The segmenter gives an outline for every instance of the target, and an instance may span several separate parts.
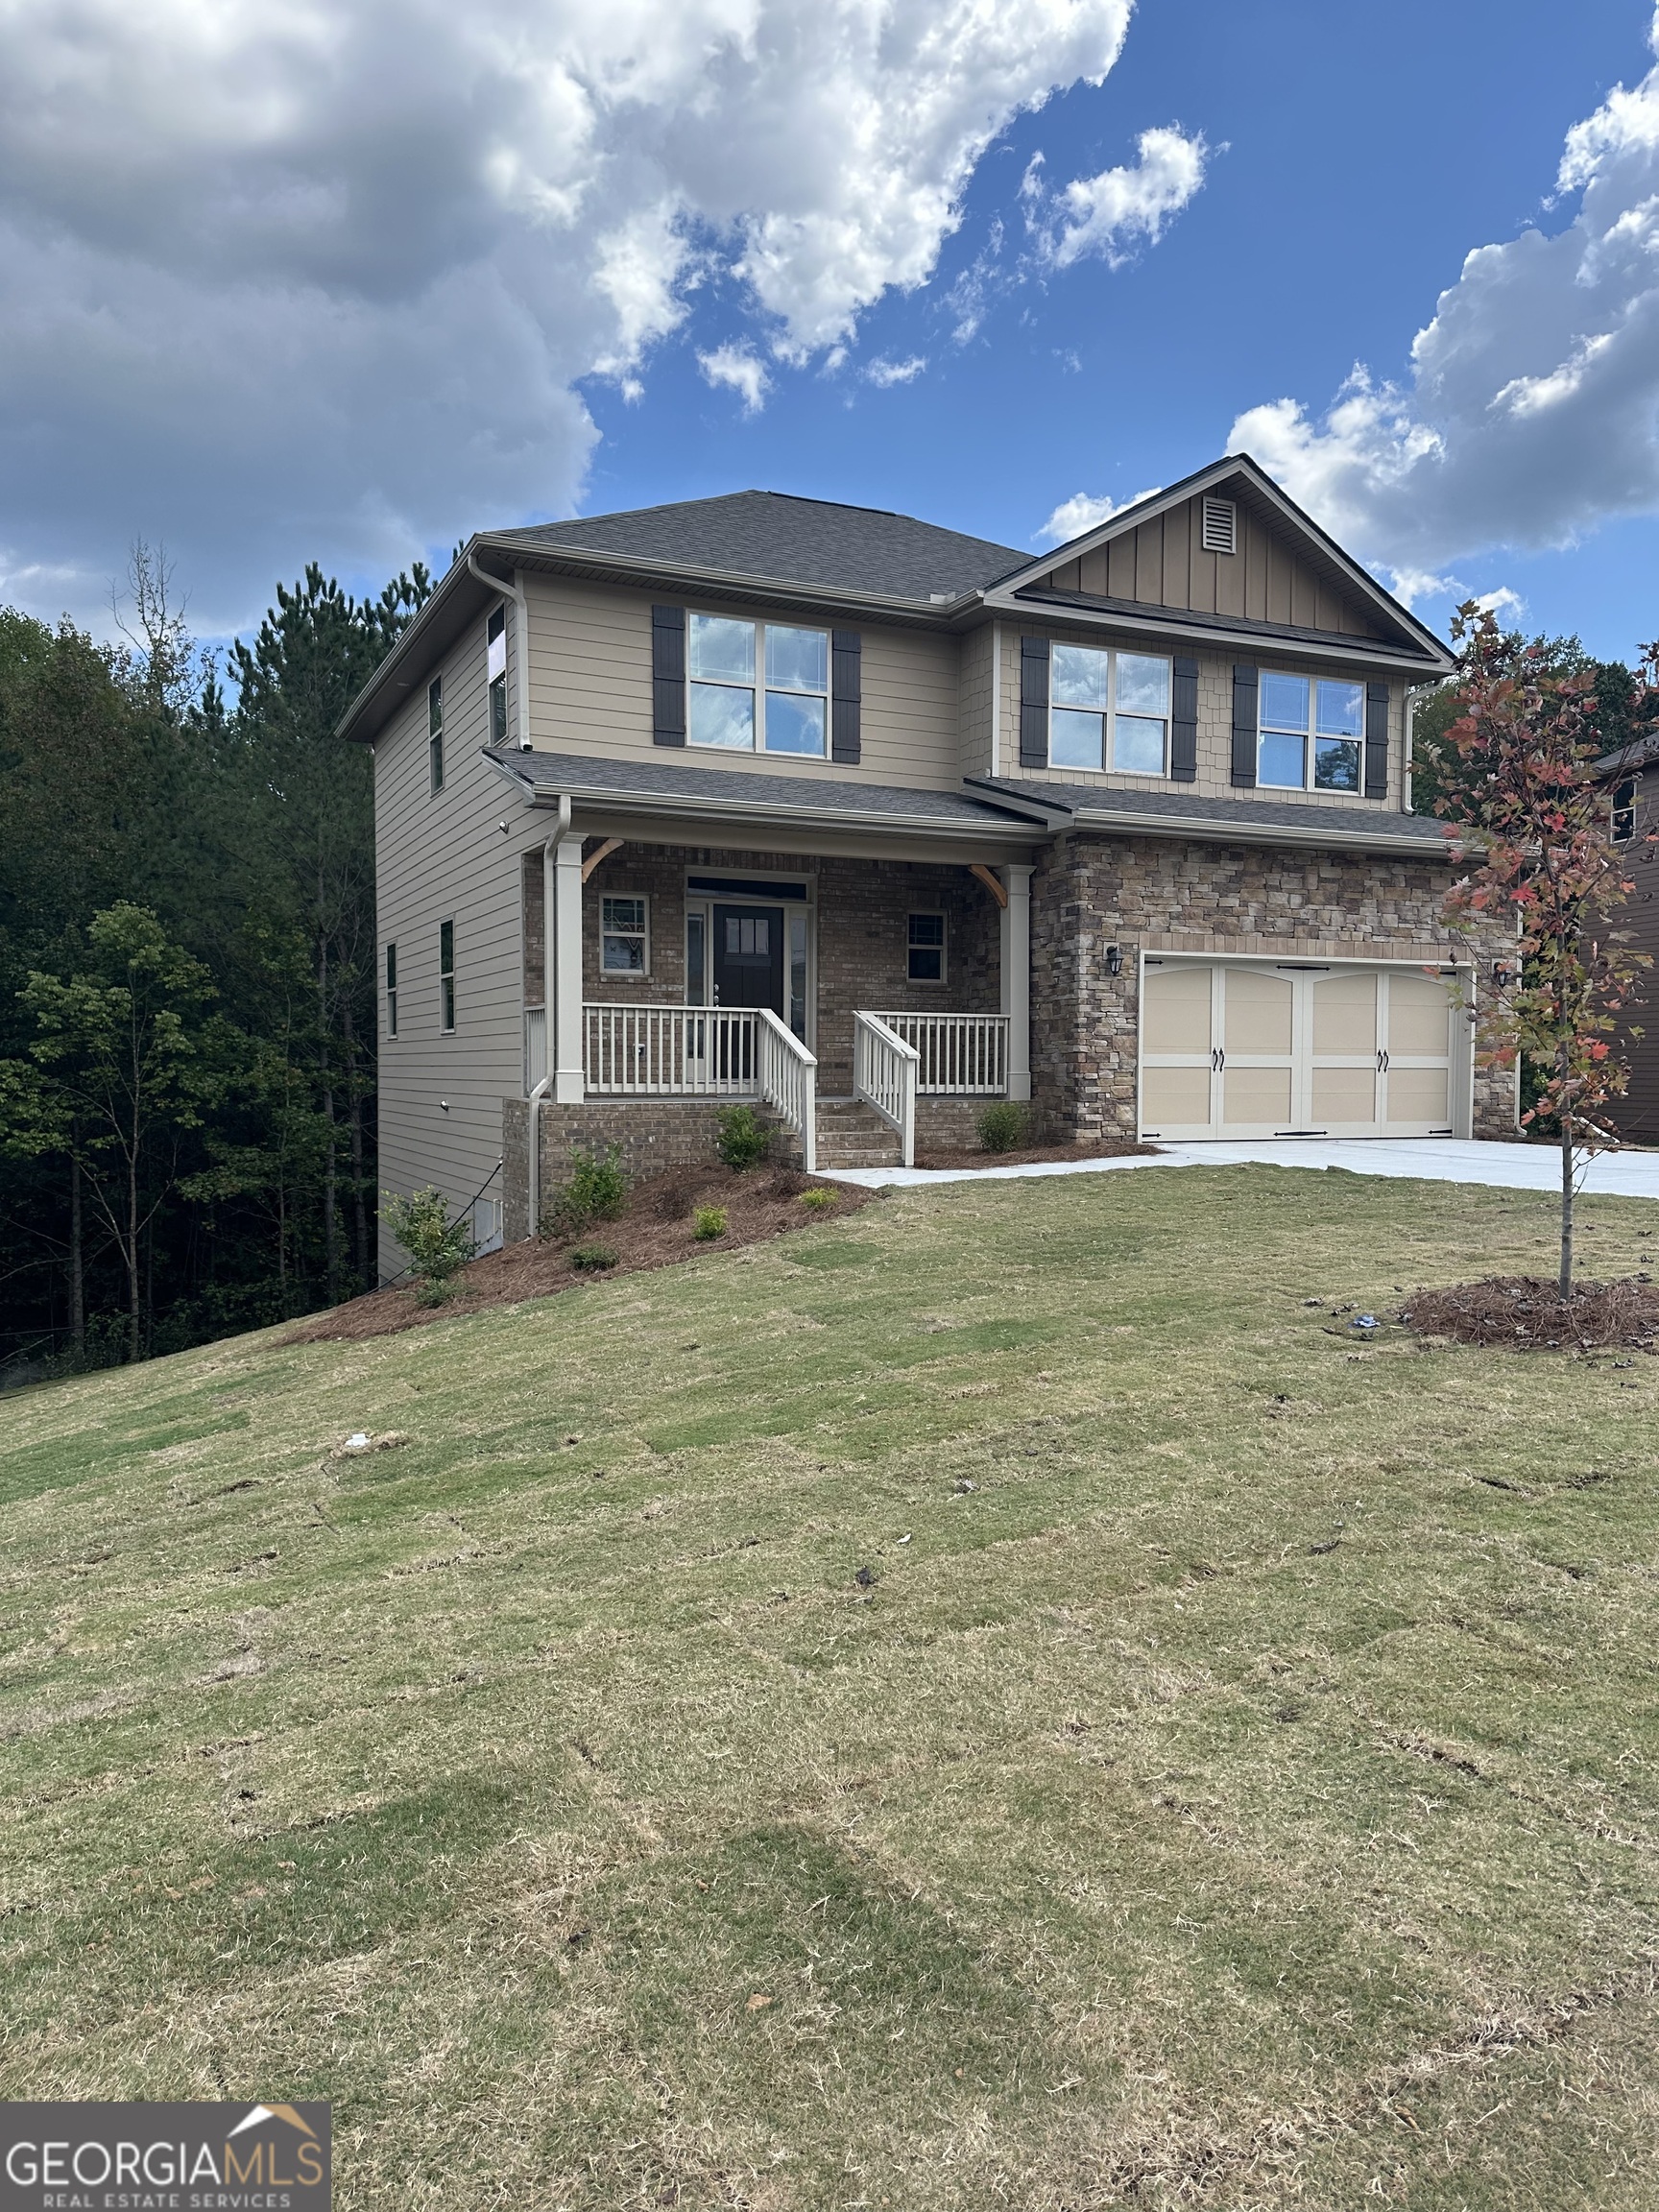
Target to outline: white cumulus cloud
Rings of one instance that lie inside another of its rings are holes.
[[[896,361],[880,356],[872,359],[866,366],[863,373],[868,381],[883,389],[910,383],[925,372],[927,366],[926,357],[918,355]]]
[[[1046,251],[1056,266],[1065,267],[1088,255],[1100,255],[1117,268],[1136,246],[1157,242],[1166,222],[1188,204],[1203,184],[1210,149],[1201,133],[1189,136],[1175,127],[1157,127],[1140,134],[1136,165],[1112,167],[1089,179],[1071,180],[1056,196]],[[1036,173],[1027,172],[1027,197],[1041,197]]]
[[[1118,513],[1155,495],[1160,487],[1152,487],[1137,493],[1124,501],[1114,502],[1110,496],[1076,493],[1057,506],[1035,535],[1039,542],[1065,543],[1091,531]]]
[[[729,344],[710,351],[698,353],[699,368],[710,386],[730,388],[741,397],[745,414],[758,413],[771,387],[771,380],[762,363],[746,347]]]
[[[595,374],[638,397],[656,346],[684,321],[691,290],[718,276],[761,335],[716,345],[707,358],[801,361],[850,342],[862,313],[887,292],[927,282],[979,157],[1016,115],[1113,68],[1132,0],[525,0],[507,12],[429,0],[6,0],[0,26],[0,576],[42,580],[30,602],[95,613],[135,531],[169,542],[204,629],[246,621],[276,577],[311,553],[373,573],[477,525],[570,509],[595,435],[578,387]]]
[[[1385,382],[1358,367],[1321,419],[1288,397],[1249,409],[1233,423],[1228,448],[1251,452],[1342,541],[1383,567],[1407,595],[1456,589],[1455,579],[1436,574],[1448,561],[1492,546],[1560,547],[1605,517],[1659,511],[1659,67],[1633,88],[1616,87],[1596,112],[1570,131],[1555,180],[1556,196],[1576,196],[1575,211],[1552,234],[1538,227],[1471,252],[1412,346],[1409,382]]]

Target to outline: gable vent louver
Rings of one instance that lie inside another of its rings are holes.
[[[1204,550],[1230,555],[1237,553],[1237,508],[1233,501],[1206,496],[1202,501],[1201,542]]]

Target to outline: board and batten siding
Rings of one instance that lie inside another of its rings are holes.
[[[1254,795],[1231,781],[1233,671],[1235,662],[1297,675],[1365,682],[1364,672],[1322,664],[1294,652],[1191,653],[1198,665],[1197,777],[1190,784],[1118,772],[1021,766],[1019,757],[1021,637],[1045,637],[1054,643],[1104,643],[1037,622],[1024,622],[1004,631],[1001,663],[1001,774],[1023,781],[1092,787],[1187,791],[1199,797],[1246,800]],[[1326,791],[1260,786],[1260,795],[1273,804],[1349,807],[1372,814],[1402,806],[1404,686],[1396,680],[1389,685],[1389,755],[1387,794],[1381,800]],[[1112,639],[1120,649],[1170,659],[1191,648],[1172,648],[1166,639]]]
[[[483,1186],[501,1154],[501,1098],[522,1093],[522,922],[519,892],[521,853],[547,836],[546,818],[532,815],[479,753],[487,734],[485,617],[419,684],[418,694],[382,733],[375,751],[379,1176],[381,1189],[402,1192],[434,1184],[458,1210]],[[426,698],[432,674],[444,680],[445,784],[438,795],[429,789]],[[440,1032],[439,928],[447,918],[455,924],[456,1028],[451,1035]],[[388,942],[397,944],[399,1035],[387,1037],[384,954]],[[400,1272],[408,1259],[382,1224],[378,1259],[383,1279]],[[510,644],[509,682],[517,682]],[[486,1194],[500,1195],[499,1177]]]
[[[1204,550],[1201,541],[1200,500],[1182,502],[1074,560],[1058,563],[1046,579],[1055,589],[1192,611],[1373,637],[1382,635],[1370,612],[1298,556],[1288,541],[1241,503],[1237,504],[1238,551],[1230,555]]]
[[[956,789],[960,781],[958,639],[892,626],[857,624],[813,613],[786,617],[760,608],[707,603],[706,611],[746,620],[793,620],[807,628],[857,627],[861,639],[861,760],[854,766],[776,754],[654,746],[651,680],[651,606],[671,596],[525,575],[530,635],[530,729],[537,751],[588,757],[649,758],[677,765],[718,766],[734,772],[835,779],[931,789]],[[696,598],[673,598],[673,602],[699,612]]]

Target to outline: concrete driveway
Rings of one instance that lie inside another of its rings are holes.
[[[923,1186],[967,1180],[1024,1178],[1120,1171],[1148,1167],[1252,1164],[1552,1191],[1559,1188],[1559,1153],[1543,1145],[1434,1139],[1411,1141],[1287,1139],[1256,1142],[1227,1142],[1159,1145],[1155,1153],[1125,1158],[940,1170],[890,1167],[842,1170],[826,1177],[868,1187]],[[1588,1192],[1659,1200],[1659,1150],[1603,1154],[1585,1166],[1580,1187]]]

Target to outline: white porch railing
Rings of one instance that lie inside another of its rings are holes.
[[[800,1135],[804,1169],[809,1174],[816,1171],[815,1153],[816,1123],[815,1101],[816,1059],[771,1008],[757,1009],[756,1040],[760,1098],[775,1108],[783,1123]]]
[[[586,1092],[590,1095],[654,1095],[752,1098],[760,1095],[757,1069],[757,1020],[755,1010],[589,1002],[584,1005]]]
[[[919,1052],[916,1091],[921,1095],[1003,1095],[1007,1089],[1009,1018],[1004,1015],[894,1011],[873,1015]]]
[[[589,1002],[584,1005],[585,1090],[589,1095],[709,1097],[757,1100],[774,1107],[784,1125],[800,1136],[805,1170],[815,1172],[815,1058],[771,1009],[692,1007]]]
[[[524,1087],[526,1096],[530,1095],[547,1076],[547,1041],[546,1011],[544,1007],[531,1007],[524,1010]]]
[[[914,1122],[920,1055],[916,1046],[902,1038],[883,1017],[861,1011],[854,1011],[854,1093],[900,1134],[902,1165],[914,1166]]]

